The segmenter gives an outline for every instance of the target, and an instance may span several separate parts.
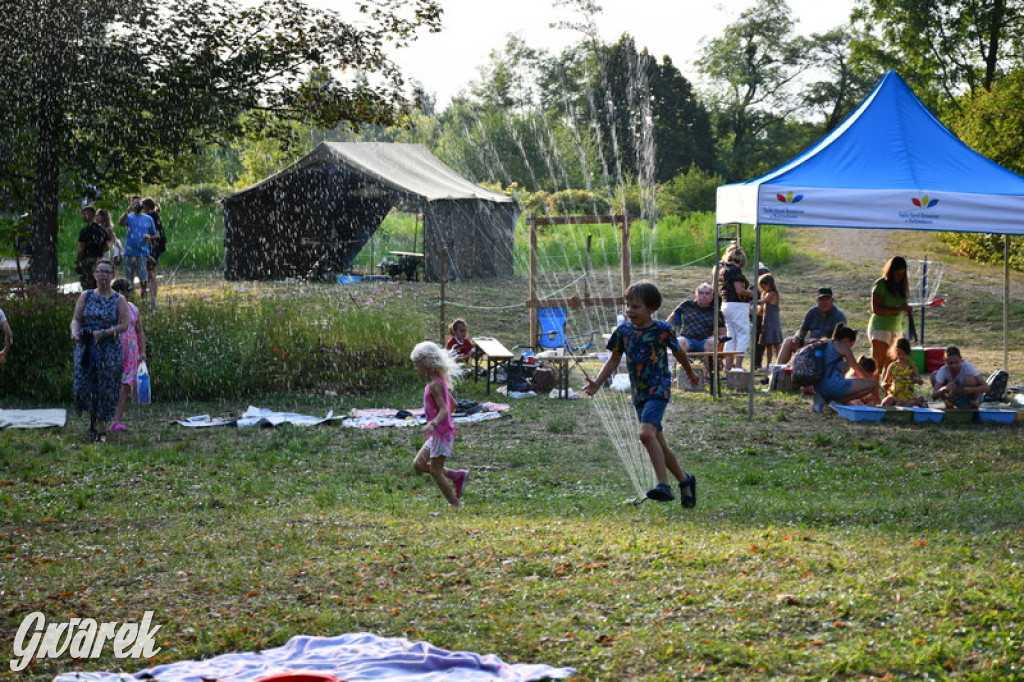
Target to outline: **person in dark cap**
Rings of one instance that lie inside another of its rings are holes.
[[[817,290],[817,304],[808,310],[796,335],[786,338],[781,347],[778,360],[779,364],[787,364],[795,353],[805,344],[820,339],[830,339],[837,325],[841,323],[845,325],[847,321],[845,313],[835,304],[832,289],[827,287],[822,287]]]

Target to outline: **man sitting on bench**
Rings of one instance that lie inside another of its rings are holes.
[[[677,330],[683,341],[680,345],[689,353],[713,352],[716,344],[726,335],[724,318],[721,312],[717,311],[718,328],[716,336],[714,327],[715,311],[712,306],[713,300],[713,289],[709,283],[705,282],[697,286],[693,299],[682,302],[672,313],[669,321]]]

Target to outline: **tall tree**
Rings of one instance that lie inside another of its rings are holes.
[[[1005,70],[1021,65],[1021,48],[1024,41],[1024,0],[859,0],[854,15],[854,20],[883,45],[881,49],[892,57],[887,61],[900,64],[904,77],[929,104],[956,105],[958,96],[966,92],[974,93],[981,89],[990,89]]]
[[[845,26],[827,32],[813,35],[806,41],[805,57],[811,73],[820,74],[820,79],[809,82],[803,89],[803,101],[807,110],[815,112],[821,117],[822,132],[828,133],[842,122],[870,92],[876,79],[876,73],[865,74],[854,58],[851,45],[855,35]]]
[[[66,191],[78,179],[118,186],[159,179],[162,168],[214,140],[237,133],[243,112],[265,112],[281,119],[304,120],[318,125],[394,123],[404,110],[403,79],[383,48],[385,44],[404,46],[422,28],[438,31],[441,12],[436,0],[378,0],[373,4],[360,4],[364,23],[351,22],[332,11],[317,10],[290,0],[267,0],[255,7],[219,0],[0,0],[0,29],[11,38],[0,43],[4,117],[18,125],[14,136],[19,143],[12,156],[0,160],[0,181],[10,197],[32,185],[34,218],[32,281],[56,283],[57,208],[63,182]],[[376,85],[342,80],[343,73],[368,72],[380,77]]]
[[[794,22],[786,0],[759,0],[757,5],[743,12],[737,20],[725,28],[722,35],[707,42],[696,65],[708,80],[720,88],[711,98],[721,160],[727,178],[731,180],[742,178],[749,172],[758,147],[764,144],[763,135],[768,128],[786,119],[802,105],[795,86],[797,79],[807,67],[803,54],[806,43],[794,36]]]

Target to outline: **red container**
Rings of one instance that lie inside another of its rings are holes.
[[[931,373],[937,371],[944,365],[945,349],[943,348],[925,348],[925,372]]]

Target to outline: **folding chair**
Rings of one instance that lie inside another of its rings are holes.
[[[593,341],[595,335],[600,333],[600,329],[582,334],[571,336],[566,336],[567,310],[564,306],[554,308],[537,308],[538,331],[537,347],[542,350],[551,350],[565,347],[567,353],[575,356],[595,348]],[[577,343],[582,339],[587,339],[586,343]]]

